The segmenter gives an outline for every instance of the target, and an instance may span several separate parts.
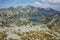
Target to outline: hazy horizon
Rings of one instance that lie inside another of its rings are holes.
[[[49,7],[54,9],[60,11],[60,0],[52,0],[54,1],[50,0],[0,0],[0,8],[6,8],[11,6],[15,7],[18,6],[27,5],[31,5],[39,7],[48,8]]]

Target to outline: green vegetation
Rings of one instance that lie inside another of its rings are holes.
[[[41,40],[56,40],[56,39],[53,35],[52,36],[50,32],[50,34],[46,33],[47,31],[46,32],[42,31],[31,31],[29,32],[24,33],[16,32],[13,33],[17,34],[19,37],[20,35],[21,40],[38,40],[36,39]]]
[[[6,32],[0,32],[0,40],[6,40],[7,39],[7,35]]]

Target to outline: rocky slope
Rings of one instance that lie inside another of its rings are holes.
[[[15,8],[13,7],[8,8],[0,9],[0,40],[60,40],[60,16],[59,12],[51,8],[42,8],[30,6],[19,6]]]
[[[59,12],[53,9],[49,8],[42,8],[31,6],[19,6],[15,8],[13,7],[2,9],[0,9],[0,20],[1,18],[0,23],[3,24],[2,26],[7,26],[7,27],[11,24],[15,24],[19,26],[20,26],[21,23],[21,25],[25,24],[26,25],[31,22],[44,23],[49,23],[47,22],[51,21],[53,15],[58,14],[56,13],[60,13]],[[3,23],[1,23],[1,22],[2,22]]]

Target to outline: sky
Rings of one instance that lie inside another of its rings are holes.
[[[12,6],[16,7],[17,6],[26,5],[30,5],[38,7],[47,8],[52,8],[56,10],[60,11],[60,0],[0,0],[0,8],[6,8]]]

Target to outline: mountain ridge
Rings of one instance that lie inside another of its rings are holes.
[[[34,23],[37,22],[37,23],[47,23],[52,20],[52,18],[54,15],[59,14],[59,12],[53,9],[50,8],[44,9],[44,8],[34,7],[34,6],[19,6],[15,8],[14,7],[10,7],[10,8],[3,9],[0,11],[0,19],[2,19],[2,21],[5,21],[3,22],[4,24],[10,24],[11,23],[19,24],[20,25],[20,22],[21,24],[24,24],[24,22],[26,22],[26,25],[27,23],[34,22]],[[25,20],[25,21],[22,21],[22,20]],[[47,10],[48,9],[48,10]],[[22,20],[21,19],[22,19]],[[1,21],[1,20],[0,21]],[[27,20],[27,21],[26,21]],[[21,21],[22,21],[22,22]]]

